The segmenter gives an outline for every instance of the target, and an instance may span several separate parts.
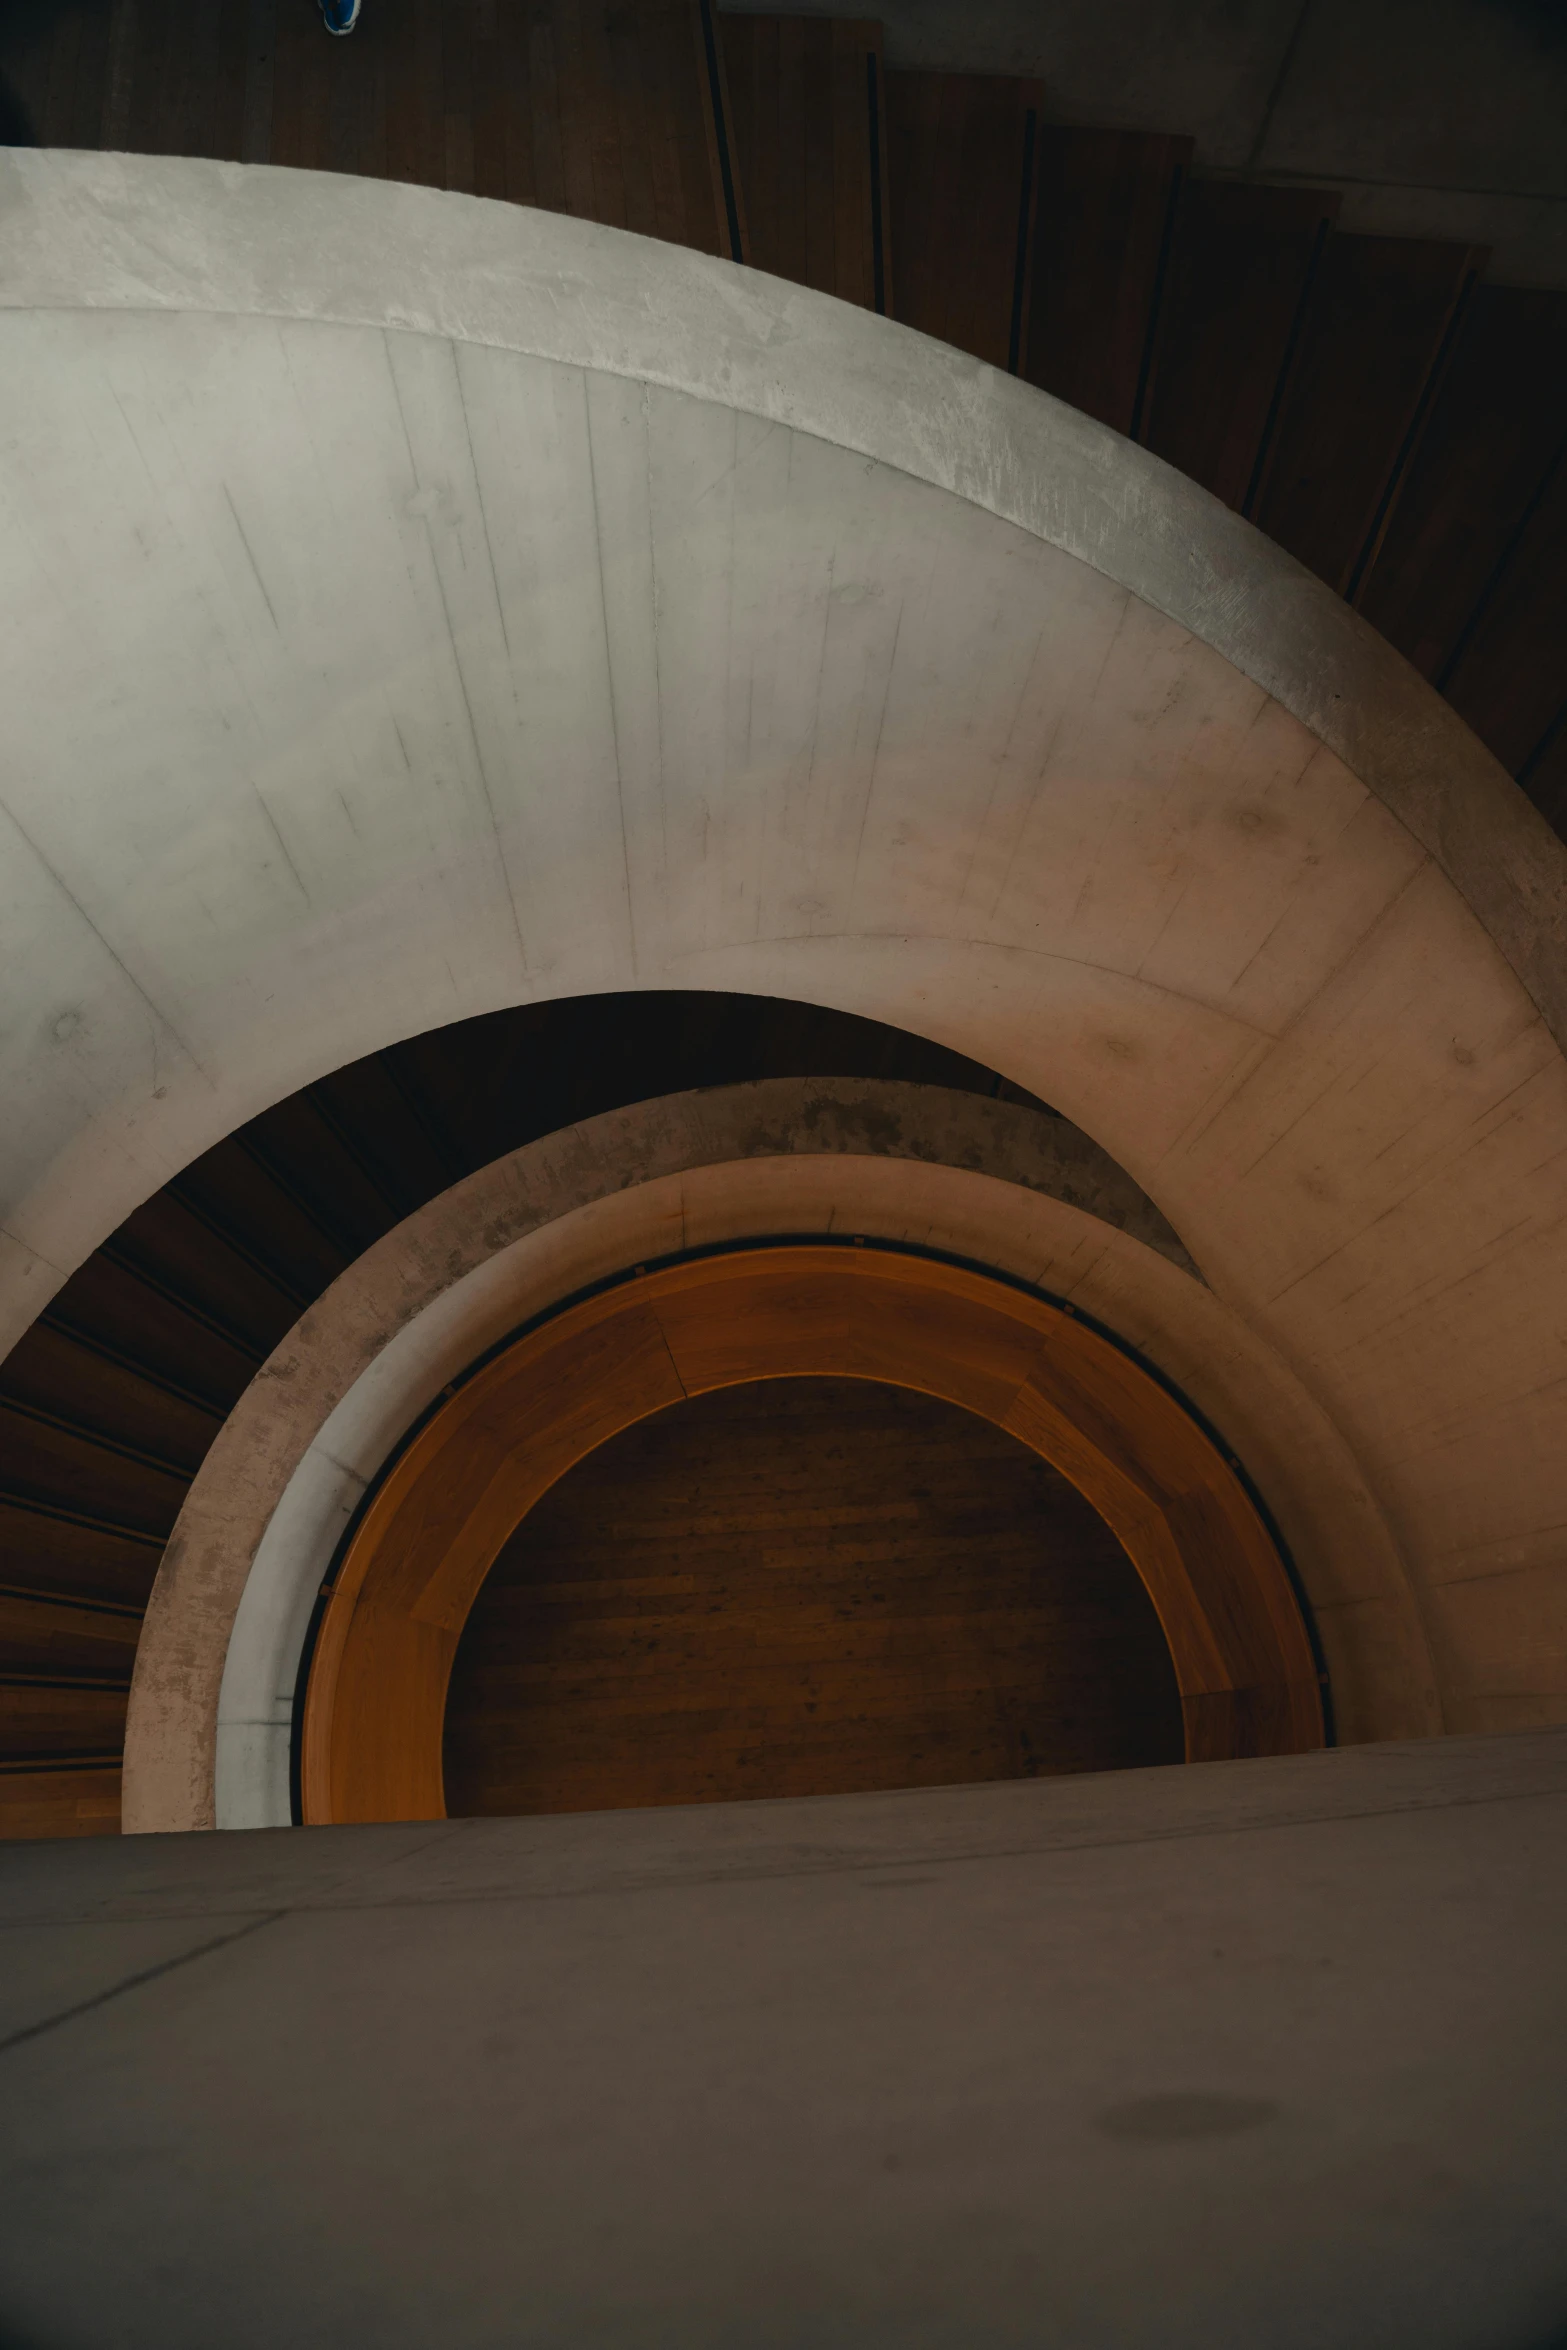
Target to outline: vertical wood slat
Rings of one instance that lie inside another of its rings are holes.
[[[242,140],[247,159],[368,174],[526,201],[553,196],[557,207],[623,224],[617,182],[623,159],[603,34],[607,2],[585,9],[557,0],[542,29],[537,15],[504,0],[372,0],[351,42],[332,42],[302,0],[251,0]],[[538,186],[533,162],[542,101],[546,113],[564,112],[555,134],[573,154],[572,185]],[[529,67],[541,48],[549,61],[563,31],[582,54],[575,79],[545,74],[542,91]],[[653,9],[655,41],[685,53],[683,5],[672,29],[664,9]],[[697,102],[693,68],[686,103]],[[167,0],[135,0],[139,7],[167,5]]]
[[[805,282],[804,207],[798,185],[804,158],[796,142],[782,137],[781,119],[794,119],[799,110],[798,92],[791,86],[802,70],[801,20],[727,15],[722,19],[723,45],[734,147],[744,178],[751,262],[755,267],[796,282]]]
[[[410,36],[408,0],[386,0],[364,7],[351,39],[324,37],[319,15],[298,8],[298,0],[274,0],[279,10],[290,10],[296,17],[291,52],[301,79],[299,87],[304,139],[314,167],[347,174],[392,177],[388,146],[388,95],[400,51]],[[439,75],[431,92],[415,66],[408,70],[416,101],[422,98],[439,113],[441,98]],[[441,152],[438,134],[433,151]],[[307,30],[317,37],[306,43]]]
[[[474,0],[442,0],[440,20],[441,46],[440,112],[441,116],[443,184],[450,189],[469,194],[475,193],[475,163],[473,39]]]
[[[805,21],[796,30],[800,59],[798,111],[789,130],[803,157],[800,178],[805,262],[804,281],[823,291],[838,293],[842,263],[837,250],[838,206],[835,200],[836,120],[833,27],[830,22]]]
[[[40,145],[63,146],[72,144],[70,133],[75,114],[77,80],[81,68],[86,20],[83,10],[70,7],[61,13],[55,27],[53,41],[47,46],[47,71],[41,78],[42,98],[35,123]]]
[[[1536,792],[1553,792],[1559,767],[1561,714],[1567,702],[1567,448],[1557,455],[1486,601],[1485,608],[1443,688],[1452,703],[1509,770]]]
[[[264,163],[272,160],[277,0],[248,0],[247,29],[242,107],[241,160],[250,163]]]
[[[138,40],[141,26],[139,0],[112,0],[108,43],[105,62],[105,86],[101,120],[102,146],[111,151],[126,148]]]
[[[231,160],[237,153],[240,130],[237,103],[241,88],[231,71],[232,34],[244,30],[244,9],[211,6],[209,0],[184,0],[177,22],[175,45],[177,67],[166,120],[170,152]]]
[[[883,312],[891,310],[890,279],[884,255],[878,269],[877,232],[879,214],[884,248],[888,227],[879,179],[885,178],[885,138],[880,24],[866,20],[834,20],[832,27],[830,114],[832,144],[834,293],[863,307],[876,309],[879,278]]]
[[[538,201],[534,140],[535,99],[531,63],[531,24],[526,12],[496,0],[494,39],[490,68],[496,78],[491,96],[495,132],[499,141],[498,164],[502,182],[495,192],[510,201],[530,204]],[[480,156],[488,153],[491,133],[487,130],[479,136]]]
[[[417,184],[424,176],[425,141],[422,127],[425,96],[419,77],[414,0],[385,0],[381,34],[384,83],[385,167],[391,180]]]
[[[182,27],[184,85],[178,117],[171,121],[171,151],[230,160],[238,157],[242,128],[243,73],[242,58],[246,24],[246,9],[230,5],[219,7],[192,0]]]
[[[212,70],[216,86],[205,119],[210,154],[222,160],[239,160],[243,153],[247,122],[247,82],[250,35],[249,0],[227,0],[223,9],[210,11],[214,19]]]
[[[104,121],[108,90],[115,11],[109,0],[102,0],[83,17],[77,51],[69,117],[61,129],[60,144],[73,148],[90,149],[104,144]]]
[[[134,48],[129,63],[123,144],[129,152],[154,153],[162,151],[162,102],[165,83],[164,67],[168,41],[168,21],[174,0],[136,0]]]
[[[301,22],[300,13],[285,0],[275,0],[273,23],[272,76],[270,116],[270,162],[283,167],[298,167],[303,160],[301,121],[301,49],[306,35],[313,29]]]
[[[686,125],[682,138],[683,167],[694,217],[711,207],[717,256],[744,262],[750,259],[743,181],[735,153],[732,109],[716,0],[700,0],[688,11],[696,76],[680,106]]]
[[[1482,284],[1468,306],[1460,338],[1380,551],[1356,598],[1360,609],[1431,680],[1445,679],[1482,612],[1567,435],[1567,294]]]
[[[619,187],[614,139],[603,117],[607,69],[603,54],[602,12],[557,5],[553,8],[557,65],[557,94],[565,172],[565,208],[577,217],[603,220],[610,225],[623,225],[623,199]]]
[[[883,86],[879,26],[869,21],[726,15],[721,21],[736,157],[744,193],[752,265],[865,307],[890,307]]]
[[[56,11],[39,5],[9,11],[0,4],[0,141],[16,145],[52,144],[54,113],[75,77],[75,29],[61,25]]]
[[[1326,192],[1200,181],[1188,183],[1183,195],[1164,294],[1140,438],[1146,445],[1239,511],[1250,491],[1296,328],[1340,199]]]
[[[610,10],[605,16],[606,124],[617,165],[622,224],[633,232],[687,243],[688,218],[679,137],[671,122],[666,128],[656,40],[645,44],[639,21]]]
[[[694,0],[689,17],[696,55],[699,104],[697,114],[701,153],[706,156],[707,176],[717,227],[717,253],[744,264],[752,258],[747,222],[743,177],[734,145],[733,111],[716,0]],[[700,182],[695,152],[691,159],[694,186]]]
[[[508,168],[513,199],[534,202],[547,209],[567,209],[563,130],[558,94],[558,59],[553,27],[541,13],[535,13],[522,29],[526,44],[513,42],[515,69],[526,74],[528,105],[526,139],[519,133],[508,147]],[[528,175],[525,195],[520,193],[524,169]],[[520,118],[523,108],[517,103],[514,111]]]
[[[1156,301],[1172,228],[1173,211],[1192,152],[1191,139],[1050,125],[1041,131],[1029,331],[1023,372],[1029,380],[1124,434],[1132,432],[1155,326]]]
[[[887,74],[888,167],[898,235],[892,264],[898,318],[998,367],[1017,370],[1027,344],[1043,91],[1036,83],[1000,77],[903,72]]]
[[[194,142],[201,137],[202,96],[199,48],[205,45],[201,36],[211,26],[214,12],[202,6],[202,0],[170,0],[157,119],[157,150],[176,154],[200,152]]]
[[[742,257],[744,238],[736,252],[730,224],[731,199],[735,205],[735,230],[739,235],[738,182],[732,155],[732,133],[726,116],[720,116],[722,51],[710,0],[684,12],[689,28],[689,53],[683,53],[676,13],[671,10],[666,30],[655,38],[651,24],[643,31],[643,67],[655,184],[663,218],[681,222],[676,239],[722,258]],[[728,163],[730,195],[725,194],[725,159]]]
[[[1567,839],[1567,700],[1519,775],[1520,781],[1541,812],[1558,833]]]
[[[6,42],[0,52],[0,146],[26,146],[36,143],[39,96],[31,86],[37,68],[14,39]],[[4,18],[0,16],[0,30],[4,30]]]
[[[325,34],[319,18],[297,8],[292,11],[296,29],[291,51],[298,79],[298,127],[300,167],[315,170],[341,169],[334,153],[334,117],[340,118],[364,69],[365,52],[355,46],[351,60],[347,53],[352,44]]]
[[[881,43],[880,23],[870,25],[876,37],[874,46],[866,49],[865,60],[871,143],[870,162],[873,305],[880,314],[895,316],[893,214],[891,201],[886,98],[887,78]]]
[[[418,104],[415,118],[420,178],[424,184],[439,187],[445,185],[446,153],[442,43],[441,0],[412,0],[412,31],[411,58]]]
[[[356,28],[352,72],[334,65],[333,53],[348,44],[331,36],[317,50],[322,85],[320,157],[325,169],[356,175],[361,169],[366,124],[374,99],[383,44],[376,39],[363,40],[366,23],[374,24],[373,12]]]
[[[576,10],[556,5],[550,9],[551,48],[554,68],[554,115],[558,124],[561,165],[560,209],[581,218],[599,217],[594,167],[593,128],[584,111],[584,92],[591,86],[592,74],[582,54],[588,33]]]
[[[364,176],[389,177],[388,81],[389,77],[388,45],[383,38],[375,44],[370,54],[357,119],[358,161],[350,167]]]
[[[508,100],[507,59],[502,43],[499,0],[472,0],[473,13],[471,60],[472,91],[471,108],[474,193],[488,198],[505,199],[508,194],[507,129]]]
[[[1342,594],[1352,586],[1397,475],[1412,457],[1410,441],[1478,256],[1467,246],[1333,233],[1315,280],[1299,352],[1251,513],[1261,528]]]
[[[639,8],[621,9],[604,0],[549,0],[498,35],[511,119],[505,138],[507,192],[517,198],[723,254],[730,250],[718,164],[713,95],[705,67],[698,0],[646,0]]]

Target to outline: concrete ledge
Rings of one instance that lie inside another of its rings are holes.
[[[1547,2350],[1566,2306],[1567,2046],[1559,1989],[1567,1958],[1567,1733],[1545,1733],[995,1787],[563,1818],[9,1848],[0,1853],[7,1958],[0,2068],[0,2239],[7,2324],[17,2339],[147,2350],[265,2350],[290,2339],[500,2350],[527,2328],[539,2342],[924,2350],[1321,2350]]]

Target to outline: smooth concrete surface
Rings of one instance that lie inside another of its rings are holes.
[[[1113,1155],[1177,1229],[1217,1295],[1295,1372],[1352,1452],[1410,1567],[1446,1727],[1515,1727],[1567,1714],[1567,1062],[1567,849],[1440,700],[1322,584],[1165,466],[1046,397],[882,319],[723,264],[581,223],[414,188],[193,162],[16,154],[0,160],[0,705],[6,709],[0,1303],[7,1344],[84,1254],[191,1156],[277,1097],[400,1036],[512,1002],[628,986],[741,988],[863,1012],[951,1044],[1048,1099]]]
[[[290,1744],[299,1662],[316,1596],[365,1490],[409,1428],[454,1378],[523,1323],[602,1279],[682,1250],[788,1233],[849,1233],[942,1250],[1039,1286],[1114,1330],[1193,1400],[1255,1477],[1289,1546],[1327,1658],[1340,1738],[1411,1736],[1440,1727],[1432,1662],[1405,1564],[1351,1452],[1286,1364],[1205,1288],[1177,1239],[1122,1171],[1065,1120],[942,1089],[863,1080],[774,1080],[675,1096],[593,1119],[517,1151],[431,1201],[351,1266],[284,1339],[240,1400],[193,1484],[164,1556],[137,1654],[124,1757],[122,1820],[128,1832],[286,1825],[290,1815]]]
[[[1343,197],[1342,226],[1363,233],[1445,238],[1492,247],[1489,275],[1510,283],[1567,286],[1567,14],[1555,0],[1223,0],[935,0],[881,0],[885,57],[893,68],[1024,74],[1042,80],[1050,120],[1193,136],[1197,169],[1337,188]],[[835,0],[800,0],[796,13],[832,15]],[[725,0],[739,11],[766,10],[762,0]]]
[[[1557,2350],[1567,2335],[1567,1874],[1567,1735],[1557,1731],[972,1789],[539,1819],[0,1849],[0,2337],[18,2350],[308,2350],[814,2344],[916,2350]]]

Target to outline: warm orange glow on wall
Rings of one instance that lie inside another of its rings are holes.
[[[738,1252],[677,1264],[589,1299],[519,1339],[459,1390],[420,1432],[377,1493],[348,1551],[323,1623],[309,1681],[304,1725],[303,1802],[307,1822],[443,1817],[442,1732],[447,1683],[464,1621],[502,1544],[540,1495],[593,1447],[653,1411],[712,1388],[789,1375],[871,1378],[937,1395],[1004,1427],[1065,1473],[1107,1521],[1136,1565],[1161,1619],[1181,1693],[1188,1759],[1307,1750],[1323,1743],[1322,1708],[1311,1646],[1283,1565],[1246,1491],[1207,1435],[1164,1388],[1108,1340],[1047,1301],[960,1267],[883,1250],[801,1245]]]

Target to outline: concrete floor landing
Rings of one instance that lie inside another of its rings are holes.
[[[160,1838],[0,1849],[0,2338],[10,2350],[273,2350],[277,2344],[465,2350],[536,2345],[987,2350],[1545,2350],[1567,2339],[1567,1732],[1553,1731],[975,1789],[552,1818]]]

